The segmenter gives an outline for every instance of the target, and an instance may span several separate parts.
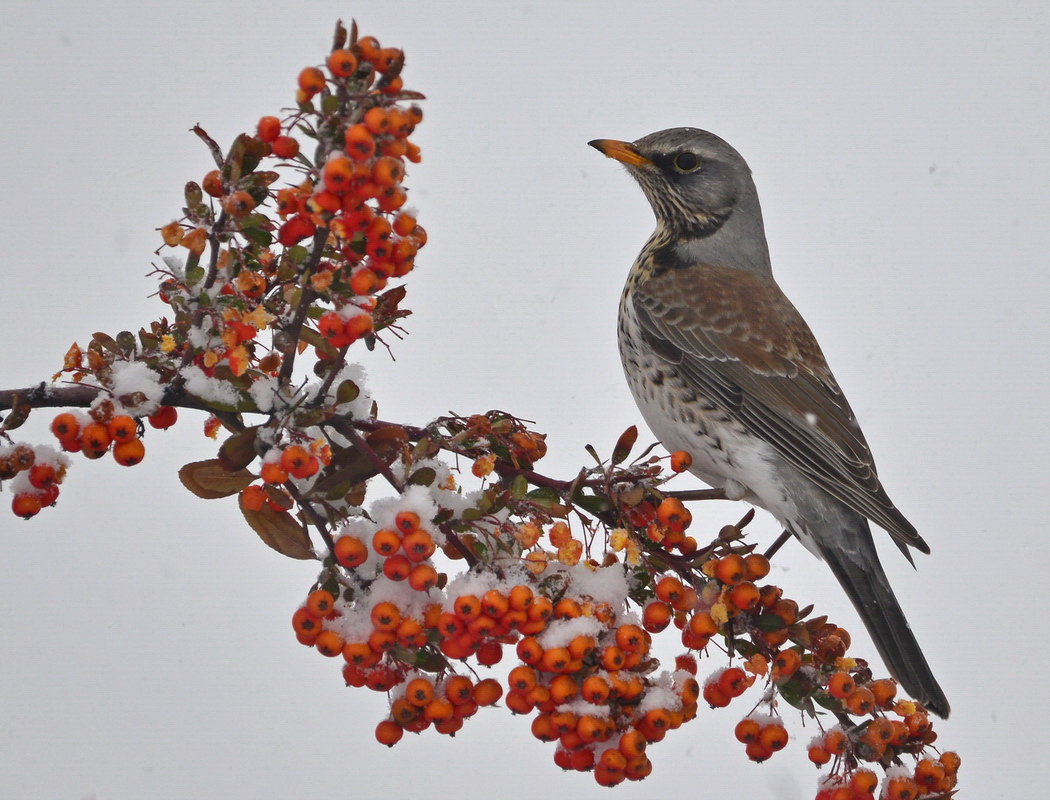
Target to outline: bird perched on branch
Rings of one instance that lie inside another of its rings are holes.
[[[868,520],[886,530],[911,562],[909,546],[927,554],[930,548],[890,500],[879,479],[865,438],[809,327],[773,279],[758,196],[749,167],[737,151],[717,136],[695,128],[676,128],[655,133],[631,143],[604,139],[589,144],[622,164],[639,183],[656,214],[657,227],[631,268],[619,307],[619,350],[630,387],[646,422],[668,450],[685,450],[693,456],[692,472],[733,499],[743,499],[768,510],[811,551],[827,563],[857,609],[890,672],[913,697],[944,718],[951,710],[893,593],[874,546]]]

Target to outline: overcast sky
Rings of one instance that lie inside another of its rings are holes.
[[[54,374],[68,345],[99,331],[135,330],[163,312],[148,273],[161,226],[179,214],[183,184],[210,169],[209,155],[188,129],[197,122],[222,143],[290,103],[299,69],[322,60],[337,16],[407,52],[406,84],[427,94],[426,120],[415,137],[425,157],[406,182],[431,239],[409,280],[410,336],[395,346],[396,364],[380,349],[365,360],[383,417],[421,424],[442,413],[507,409],[549,431],[547,472],[566,478],[586,461],[585,443],[607,452],[623,428],[640,422],[615,355],[615,313],[624,275],[654,225],[648,204],[621,168],[585,145],[593,138],[633,139],[670,126],[691,125],[721,134],[750,161],[762,200],[775,274],[812,326],[864,427],[889,492],[934,550],[911,570],[892,546],[881,548],[891,580],[954,710],[940,743],[961,753],[963,798],[1024,797],[1034,774],[1029,747],[1047,739],[1044,635],[1050,596],[1041,586],[1048,560],[1047,356],[1050,15],[1044,3],[448,2],[73,3],[60,1],[0,6],[2,190],[0,194],[0,387],[27,385]],[[387,751],[371,740],[386,701],[370,692],[343,688],[338,665],[296,644],[288,621],[316,571],[264,548],[239,518],[234,501],[198,501],[176,481],[178,465],[214,455],[193,414],[170,431],[148,435],[146,462],[133,469],[76,458],[58,504],[27,524],[0,510],[0,793],[5,797],[117,800],[190,797],[275,798],[454,795],[464,797],[608,796],[586,775],[562,774],[522,720],[489,709],[451,740],[429,732]],[[804,760],[811,727],[767,765],[750,765],[730,729],[749,708],[708,711],[652,749],[653,777],[613,790],[624,799],[667,792],[811,799],[817,774]],[[773,578],[852,631],[856,656],[875,653],[830,573],[797,544],[777,556]],[[695,508],[697,536],[740,517],[741,505],[711,503]],[[27,438],[48,442],[44,412],[23,429]],[[778,529],[762,512],[752,529],[766,543]]]

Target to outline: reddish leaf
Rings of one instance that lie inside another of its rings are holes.
[[[210,460],[188,463],[179,470],[179,478],[186,488],[199,497],[206,499],[216,499],[230,496],[239,492],[255,480],[255,476],[244,468],[232,472],[227,470],[220,459],[210,459]]]
[[[258,511],[244,508],[243,501],[240,506],[243,515],[248,523],[264,543],[276,551],[290,558],[301,560],[311,560],[315,558],[310,540],[304,525],[286,511],[278,511],[266,504]]]

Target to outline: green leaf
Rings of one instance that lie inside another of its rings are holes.
[[[577,495],[573,500],[574,503],[588,512],[594,515],[598,515],[612,510],[613,505],[606,497],[597,495]]]
[[[198,264],[186,269],[186,286],[194,286],[202,280],[205,276],[205,269]]]
[[[773,633],[784,629],[788,626],[781,617],[775,614],[770,613],[768,614],[762,614],[755,619],[754,622],[757,628],[764,633]]]
[[[620,464],[628,457],[638,437],[638,431],[637,427],[633,425],[622,433],[613,449],[612,460],[612,464]]]
[[[248,227],[241,230],[242,235],[251,242],[262,247],[268,247],[272,244],[273,238],[272,234],[268,231],[257,227]]]
[[[433,468],[427,467],[423,467],[413,472],[406,482],[409,485],[432,486],[436,478],[436,472]]]
[[[349,379],[341,382],[337,388],[336,393],[336,400],[337,404],[350,403],[357,399],[360,394],[360,389],[356,383]]]
[[[556,502],[560,502],[560,497],[556,491],[549,487],[540,487],[526,493],[525,498],[533,501]]]
[[[510,492],[512,497],[517,500],[521,500],[526,496],[528,489],[528,481],[523,475],[519,474],[512,481],[510,487]]]

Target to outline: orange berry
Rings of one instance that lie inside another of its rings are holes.
[[[642,620],[644,628],[651,633],[657,633],[665,629],[670,623],[672,616],[672,610],[666,603],[659,600],[654,600],[647,604],[643,611]]]
[[[758,740],[763,746],[774,752],[781,750],[788,742],[789,737],[785,727],[777,721],[768,725],[762,727]]]
[[[473,701],[474,684],[468,677],[459,675],[453,675],[445,682],[444,689],[446,698],[455,705],[462,705]]]
[[[727,707],[733,698],[722,689],[717,681],[705,683],[702,693],[704,700],[713,708]]]
[[[401,547],[401,539],[395,531],[388,529],[381,529],[374,534],[372,541],[372,548],[378,554],[384,556],[391,556],[398,552]]]
[[[661,502],[656,512],[656,517],[660,524],[674,531],[681,532],[685,530],[691,522],[692,516],[680,499],[668,497]]]
[[[81,434],[81,441],[86,448],[96,451],[103,451],[107,450],[111,442],[111,438],[105,426],[99,423],[91,423],[83,427]]]
[[[330,54],[327,61],[328,68],[334,77],[342,78],[349,77],[355,73],[358,66],[358,62],[356,57],[351,51],[343,49],[336,49]]]
[[[503,652],[503,648],[501,643],[493,639],[490,639],[480,644],[475,655],[476,660],[483,666],[492,666],[498,663],[502,660]]]
[[[639,626],[632,624],[620,625],[616,630],[616,644],[626,652],[631,653],[645,652],[648,648],[648,643],[645,631]]]
[[[738,667],[730,667],[723,670],[718,679],[719,688],[730,697],[736,697],[743,693],[748,687],[749,683],[747,675],[744,670]]]
[[[746,744],[758,740],[761,727],[755,719],[746,717],[738,722],[734,730],[734,735],[739,742]]]
[[[384,720],[377,725],[375,733],[375,737],[379,743],[391,747],[397,743],[403,737],[404,729],[394,721],[390,720]]]
[[[323,90],[327,81],[320,69],[311,66],[303,69],[298,76],[298,86],[306,95],[313,95]]]
[[[81,426],[76,416],[71,413],[65,412],[57,415],[52,422],[50,428],[53,434],[60,440],[75,438],[80,432]]]
[[[833,674],[829,677],[827,685],[828,691],[832,696],[840,699],[844,699],[856,689],[856,683],[852,676],[845,672],[840,671]]]
[[[125,441],[136,437],[138,428],[135,419],[127,415],[115,415],[107,424],[106,429],[113,442]]]
[[[232,217],[238,218],[247,215],[256,205],[254,198],[247,191],[239,190],[223,198],[222,205],[223,210]]]
[[[688,623],[688,629],[694,636],[701,637],[710,637],[717,633],[719,627],[709,612],[705,611],[698,611],[691,616]]]
[[[752,581],[762,580],[770,571],[770,562],[764,555],[756,553],[751,553],[744,558],[747,580]]]
[[[686,451],[680,450],[672,453],[670,457],[670,466],[673,472],[678,473],[686,471],[691,467],[693,459],[690,453]]]
[[[325,617],[332,609],[334,605],[335,599],[331,593],[324,589],[318,589],[311,592],[308,596],[305,606],[314,616],[321,618]]]
[[[307,449],[302,446],[297,444],[293,444],[283,450],[279,460],[281,467],[287,472],[297,477],[304,477],[306,476],[298,474],[303,471],[312,458],[313,458]]]
[[[465,622],[469,622],[477,618],[481,613],[481,602],[475,595],[462,595],[456,599],[454,606],[454,612],[456,616]]]
[[[760,597],[760,593],[755,584],[749,581],[745,581],[734,586],[730,592],[729,599],[736,608],[742,611],[750,611],[758,606]]]
[[[663,576],[657,583],[655,589],[656,596],[661,600],[669,604],[673,604],[680,599],[686,588],[679,579],[673,576]]]
[[[609,671],[613,671],[621,669],[624,663],[625,655],[624,651],[620,647],[613,645],[603,647],[600,657],[600,661],[603,668]]]
[[[549,686],[551,702],[560,705],[571,701],[578,696],[580,688],[576,681],[571,675],[561,674],[552,678]]]
[[[320,634],[322,627],[321,621],[317,616],[313,614],[305,607],[301,607],[292,615],[292,625],[297,634],[309,635],[315,637]]]
[[[260,472],[260,476],[263,481],[270,484],[278,484],[287,482],[289,478],[287,473],[278,461],[268,461],[263,463]]]
[[[391,602],[380,602],[373,607],[370,618],[374,628],[381,631],[394,631],[399,625],[401,621],[401,615],[398,606]]]
[[[344,567],[351,568],[358,566],[366,561],[368,556],[368,549],[364,542],[352,535],[347,535],[335,540],[334,555],[337,562]]]
[[[874,696],[870,689],[863,687],[856,688],[844,698],[844,703],[846,707],[852,714],[860,716],[865,715],[871,712],[875,705]]]
[[[220,198],[225,194],[221,172],[218,170],[211,170],[206,174],[202,180],[201,185],[204,191],[209,195],[216,198]]]
[[[262,116],[258,122],[257,127],[257,135],[259,139],[265,142],[271,143],[280,135],[281,127],[281,122],[277,117],[271,116]]]
[[[123,466],[133,466],[139,463],[143,460],[145,451],[144,446],[141,440],[137,438],[120,441],[114,445],[113,454],[116,461]]]
[[[376,142],[371,132],[364,124],[358,123],[348,127],[344,136],[344,142],[347,155],[356,161],[365,161],[372,158],[376,149]]]
[[[25,519],[29,519],[39,513],[42,508],[42,499],[40,494],[20,493],[13,497],[11,505],[14,514]]]
[[[743,557],[737,554],[729,554],[719,559],[715,567],[715,577],[722,582],[726,584],[734,585],[743,581],[747,574],[746,564]]]
[[[798,651],[793,649],[786,649],[777,653],[773,660],[774,674],[774,678],[780,680],[784,680],[790,677],[798,670],[801,665],[801,657]]]
[[[421,522],[419,515],[411,511],[401,511],[396,515],[395,522],[395,526],[403,535],[407,535],[416,531],[419,527]]]
[[[811,762],[819,766],[829,763],[831,759],[831,755],[822,744],[812,744],[808,750],[808,757]]]
[[[322,171],[322,180],[326,188],[331,192],[341,194],[349,190],[354,178],[354,172],[351,160],[344,156],[338,156],[327,159]]]
[[[410,680],[406,686],[405,697],[410,704],[421,708],[427,705],[434,697],[434,685],[428,678],[421,677]]]
[[[372,36],[366,36],[358,39],[357,42],[358,51],[362,59],[372,62],[378,58],[380,50],[380,46],[378,40]]]
[[[903,776],[899,776],[888,781],[883,790],[882,797],[888,800],[914,800],[919,794],[920,789],[918,785],[913,779]]]
[[[499,700],[503,694],[503,688],[497,680],[489,678],[478,682],[474,687],[473,696],[473,700],[480,706],[488,706],[493,704]]]
[[[875,704],[879,707],[888,707],[896,696],[897,688],[896,682],[888,678],[873,681],[869,686],[873,694]]]
[[[149,415],[148,420],[151,426],[156,429],[166,429],[174,425],[178,418],[178,412],[176,408],[172,406],[160,406],[153,414]]]
[[[755,740],[747,744],[745,748],[745,752],[749,759],[757,763],[761,763],[771,757],[773,751],[764,745],[759,740]]]
[[[334,657],[341,654],[345,643],[341,636],[333,631],[329,630],[323,630],[317,637],[315,641],[315,647],[321,654],[327,657]]]
[[[857,769],[851,775],[849,781],[849,787],[854,793],[861,794],[866,793],[873,794],[878,786],[878,777],[874,771],[866,769]]]
[[[836,756],[842,755],[846,750],[848,743],[848,739],[842,729],[836,727],[828,731],[824,737],[824,747],[831,755]]]
[[[387,156],[383,156],[375,160],[372,171],[372,178],[378,186],[383,187],[391,186],[400,182],[404,175],[404,167],[400,159]]]
[[[401,554],[395,554],[385,559],[383,566],[383,572],[386,577],[393,581],[401,582],[407,579],[411,572],[413,565],[405,555]]]
[[[526,664],[531,665],[538,664],[543,655],[544,651],[538,640],[533,636],[525,636],[517,644],[516,649],[516,653],[519,659]]]
[[[410,586],[417,591],[424,592],[437,585],[439,576],[435,568],[429,564],[416,564],[409,573],[408,580]]]
[[[298,141],[294,138],[289,136],[278,136],[271,144],[273,155],[279,158],[286,159],[290,159],[294,158],[298,155],[300,148]]]
[[[568,648],[560,647],[546,650],[540,660],[539,667],[545,671],[550,672],[561,672],[566,669],[573,660]]]
[[[390,124],[389,117],[385,108],[377,106],[368,110],[365,114],[363,120],[364,125],[369,132],[374,135],[383,134],[388,132]]]
[[[40,462],[36,462],[28,471],[28,479],[30,483],[34,488],[42,490],[54,485],[56,481],[56,474],[55,467],[51,464]]]
[[[515,690],[511,690],[507,695],[504,701],[507,708],[514,714],[528,714],[534,709],[534,705],[525,694]]]
[[[940,759],[941,764],[944,766],[948,775],[953,775],[958,772],[961,765],[961,759],[955,751],[947,751],[941,754]]]
[[[580,687],[580,694],[583,700],[596,705],[603,705],[607,700],[610,693],[610,687],[607,681],[599,675],[589,675],[583,682]]]

